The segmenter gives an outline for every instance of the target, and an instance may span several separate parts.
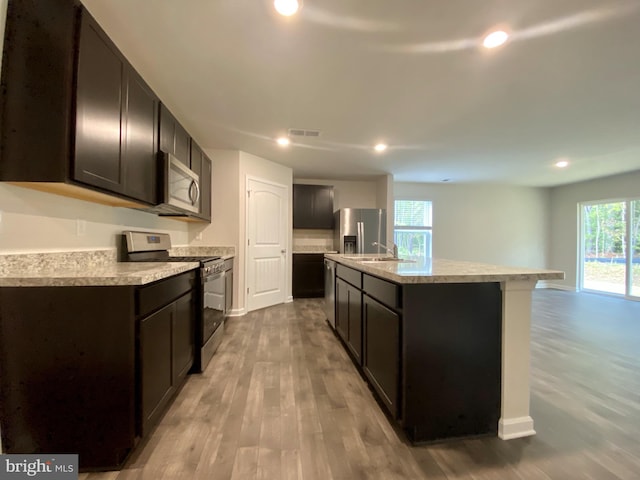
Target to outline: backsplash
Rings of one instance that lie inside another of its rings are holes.
[[[0,254],[0,274],[6,274],[18,272],[26,274],[32,271],[40,271],[69,269],[73,270],[82,269],[89,269],[115,263],[117,259],[116,248],[111,249],[83,251],[59,252],[34,253],[14,254]]]
[[[224,256],[235,256],[235,246],[177,246],[171,248],[168,253],[172,256]]]
[[[293,252],[331,251],[334,250],[334,230],[293,229]]]

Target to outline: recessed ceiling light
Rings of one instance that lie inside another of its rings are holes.
[[[568,166],[569,164],[570,163],[566,160],[561,160],[556,162],[555,166],[559,168],[564,168]]]
[[[508,40],[509,36],[505,31],[500,30],[489,33],[484,39],[483,42],[483,46],[488,49],[495,48],[504,44]]]
[[[274,6],[277,12],[284,16],[291,16],[295,14],[299,10],[300,6],[300,2],[297,0],[274,0]]]
[[[280,137],[275,141],[281,146],[288,146],[290,143],[290,139],[286,137]]]
[[[388,147],[387,145],[383,143],[378,143],[380,144],[375,145],[374,149],[378,152],[382,152],[385,151]]]

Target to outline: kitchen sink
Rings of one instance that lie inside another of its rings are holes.
[[[405,263],[411,263],[415,261],[411,260],[399,258],[389,257],[366,257],[359,260],[357,260],[361,263],[384,263],[388,262]]]

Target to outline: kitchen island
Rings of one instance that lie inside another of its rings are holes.
[[[367,255],[349,255],[327,254],[326,258],[337,261],[335,284],[336,331],[382,406],[403,429],[412,442],[425,442],[467,436],[496,434],[504,440],[536,434],[529,410],[529,385],[531,294],[538,280],[563,279],[563,272],[426,258],[403,261]]]

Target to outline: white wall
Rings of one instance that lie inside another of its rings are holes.
[[[245,152],[240,151],[240,157],[239,196],[240,210],[239,220],[241,245],[245,246],[247,235],[246,231],[247,185],[248,178],[256,178],[285,186],[287,190],[288,203],[287,228],[288,234],[286,264],[286,290],[285,295],[287,299],[292,299],[291,279],[292,261],[292,194],[293,174],[292,169]],[[238,281],[240,292],[246,292],[246,270],[245,259],[246,255],[245,248],[239,248],[239,270],[242,274]],[[243,297],[243,309],[244,307],[244,295]]]
[[[391,244],[393,240],[394,208],[394,184],[392,175],[385,175],[380,177],[379,178],[377,184],[377,203],[376,208],[386,209],[387,215],[387,230],[386,232],[387,244]]]
[[[548,252],[549,232],[548,215],[550,199],[549,189],[493,185],[457,184],[444,185],[439,184],[395,183],[394,194],[396,199],[424,199],[433,201],[433,257],[508,265],[541,268],[548,267]]]
[[[57,251],[107,248],[116,246],[116,235],[125,230],[149,230],[169,233],[175,245],[188,245],[188,227],[186,223],[174,220],[164,219],[148,213],[125,208],[110,207],[19,187],[0,182],[0,252],[5,253],[14,252]],[[78,220],[85,223],[85,233],[78,231]]]
[[[212,160],[212,221],[210,225],[192,224],[189,228],[189,236],[192,245],[236,246],[236,255],[234,265],[234,291],[233,314],[239,315],[246,312],[246,233],[247,177],[258,178],[283,185],[287,188],[289,201],[288,250],[286,270],[287,297],[291,298],[291,250],[292,240],[291,236],[292,200],[292,169],[247,153],[235,150],[218,150],[210,149],[205,152]],[[201,240],[195,239],[199,233],[203,236]]]
[[[210,224],[194,223],[190,225],[190,245],[236,246],[236,251],[239,246],[240,188],[238,183],[240,164],[240,152],[236,150],[225,150],[209,149],[204,151],[212,161],[212,205],[211,209],[212,217]],[[201,239],[196,238],[199,233],[203,235]]]
[[[555,280],[554,284],[573,290],[577,288],[578,283],[579,239],[579,202],[619,200],[625,198],[640,198],[640,171],[608,177],[552,188],[550,192],[550,230],[551,234],[550,263],[551,267],[565,272],[565,281]]]

